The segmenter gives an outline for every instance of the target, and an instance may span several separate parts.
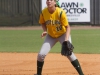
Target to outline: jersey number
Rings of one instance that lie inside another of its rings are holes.
[[[56,29],[58,31],[62,30],[62,26],[60,25],[61,26],[57,26]]]

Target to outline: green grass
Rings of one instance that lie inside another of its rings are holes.
[[[45,39],[41,39],[40,37],[42,30],[0,30],[0,52],[38,52],[40,49],[44,40]],[[75,48],[74,47],[74,52],[77,53],[100,53],[100,30],[98,29],[90,29],[88,30],[72,30],[71,33],[72,42]],[[59,41],[51,50],[50,52],[55,53],[59,53],[61,48]]]
[[[74,52],[79,53],[100,53],[100,38],[99,40],[100,36],[100,30],[98,29],[94,29],[90,30],[73,30],[72,33],[72,40],[73,44],[75,47]]]
[[[41,31],[36,30],[38,31],[26,30],[0,30],[0,52],[37,52],[38,51],[40,46],[41,46],[43,40],[40,39],[40,35]]]

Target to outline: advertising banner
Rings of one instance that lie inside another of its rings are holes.
[[[59,3],[62,9],[64,9],[66,12],[66,16],[68,17],[68,21],[71,22],[90,22],[90,0],[59,0]],[[46,7],[46,0],[42,0],[42,9]]]

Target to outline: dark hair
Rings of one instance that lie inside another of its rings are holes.
[[[60,8],[59,2],[58,1],[60,0],[55,0],[56,2],[56,3],[55,7],[59,7]]]

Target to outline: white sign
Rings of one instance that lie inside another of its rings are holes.
[[[59,0],[59,1],[61,8],[62,8],[66,11],[69,22],[90,22],[90,0]],[[46,0],[42,0],[42,9],[46,7]]]

